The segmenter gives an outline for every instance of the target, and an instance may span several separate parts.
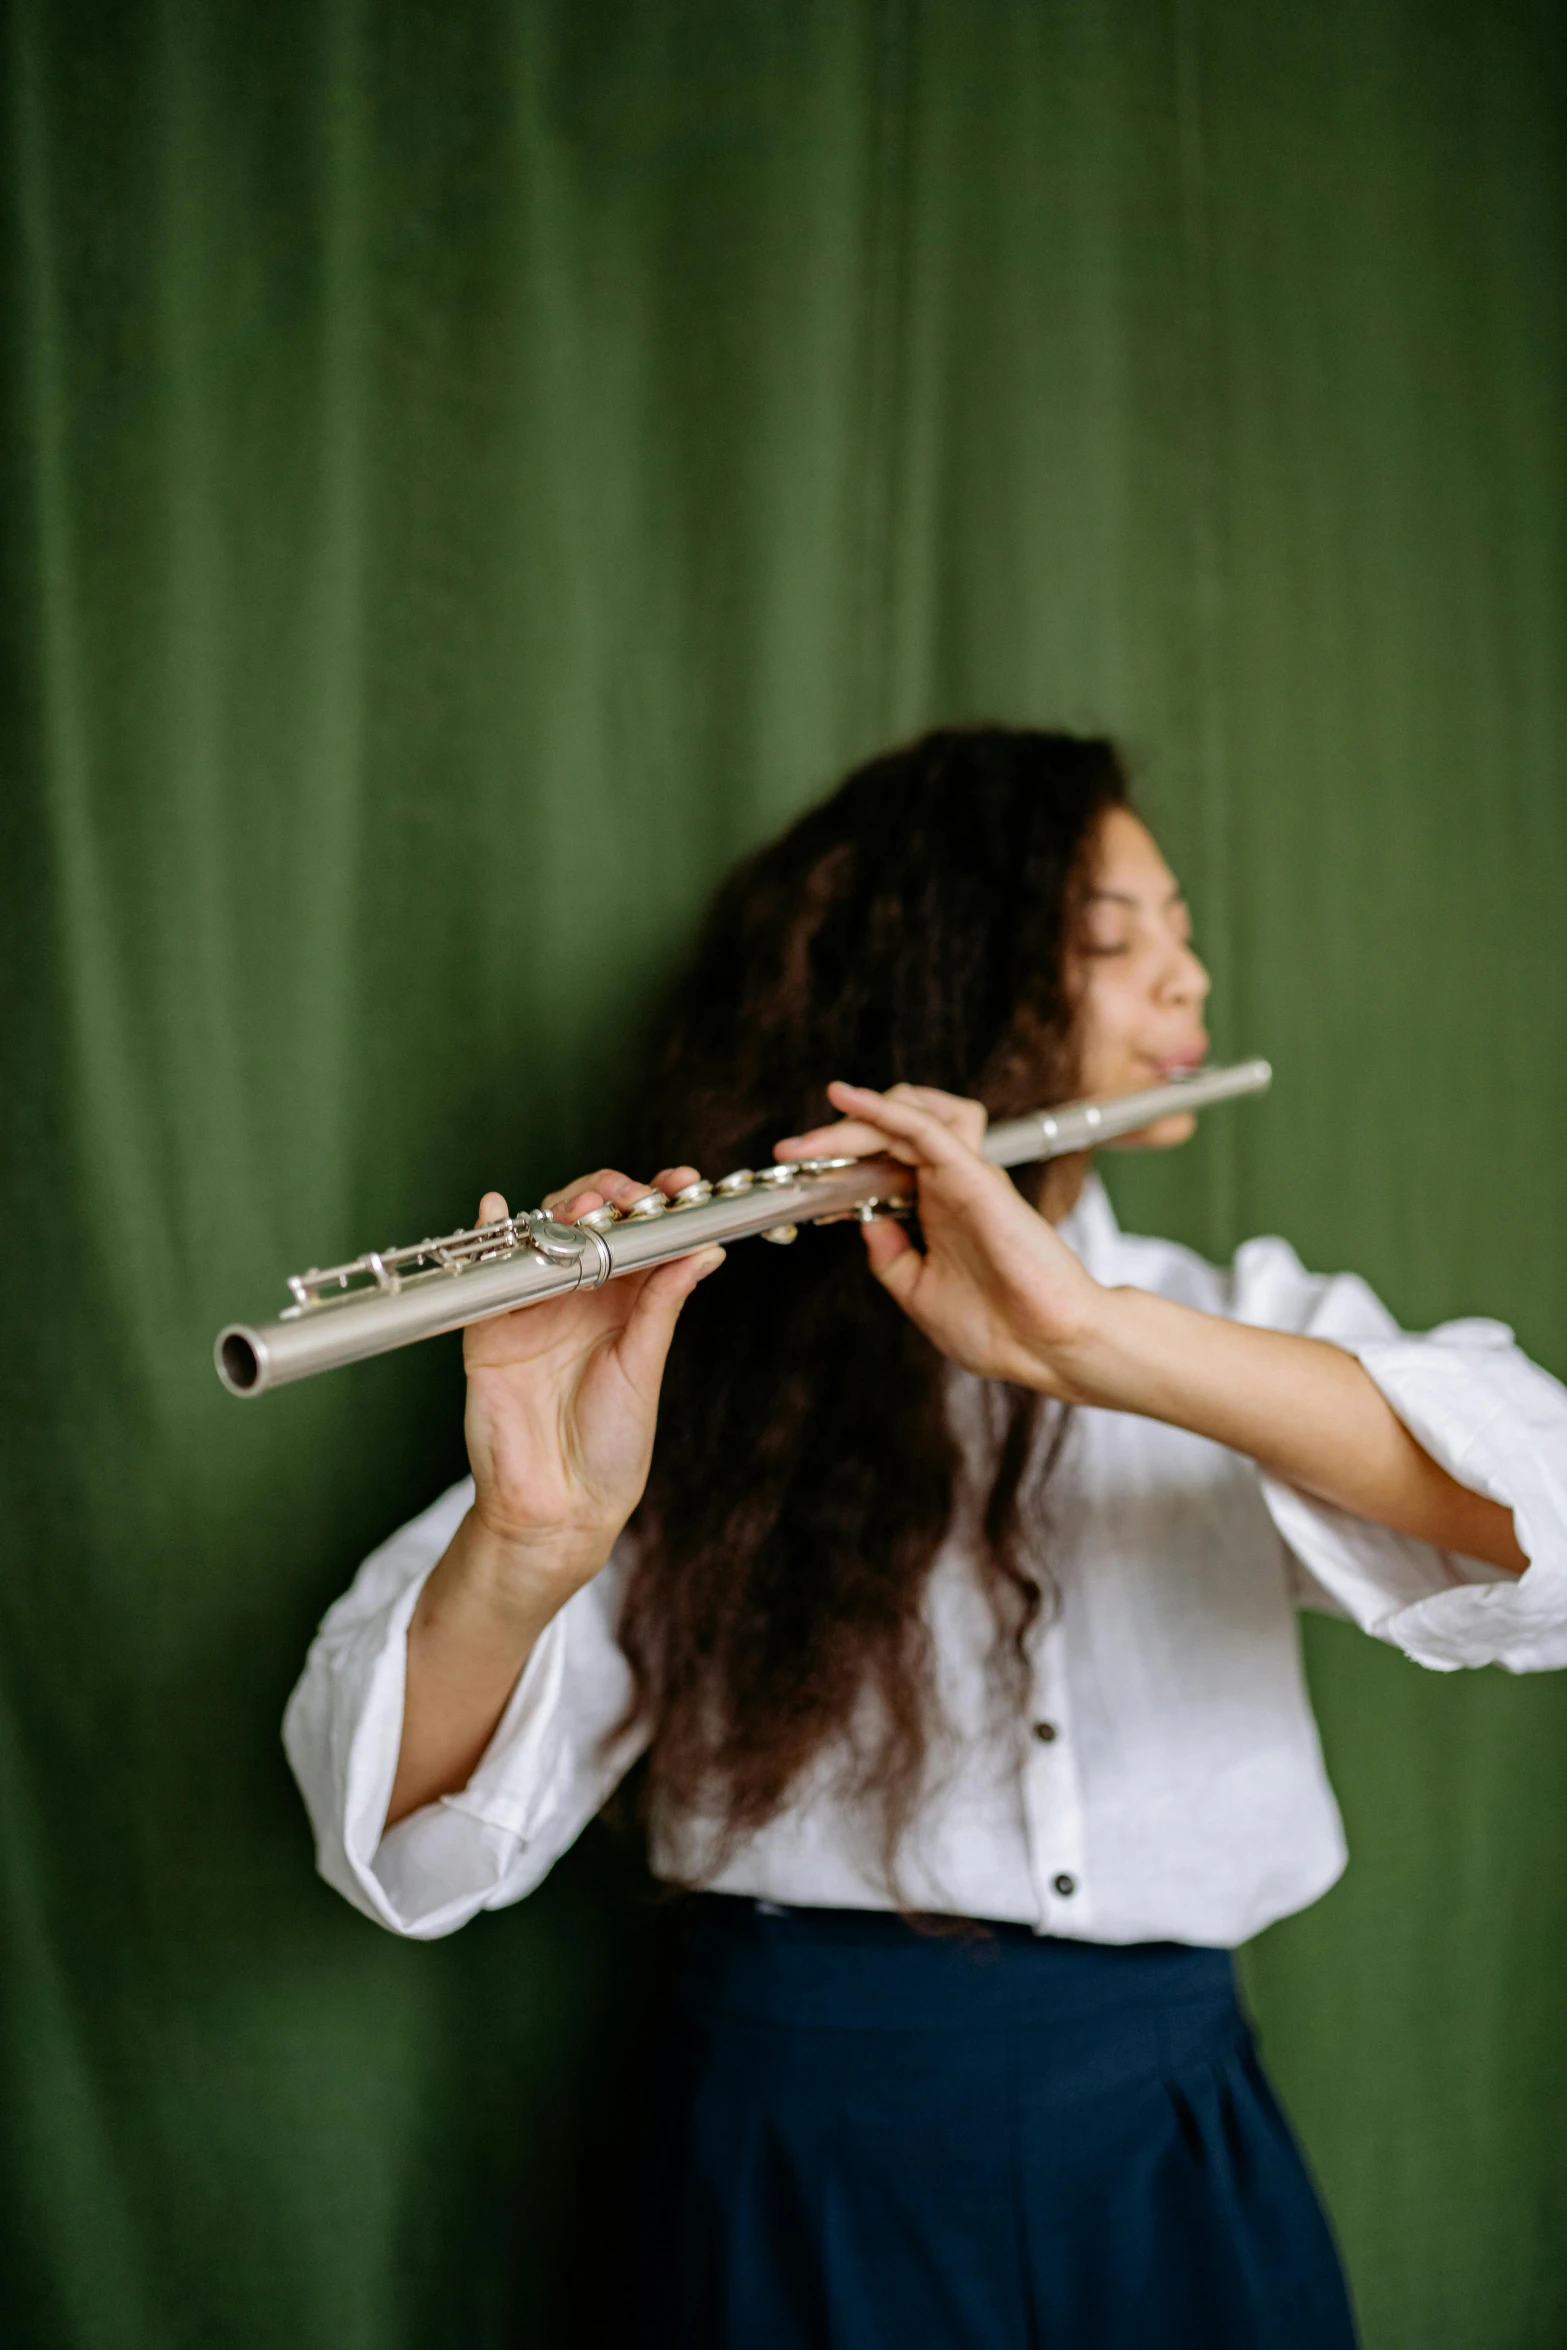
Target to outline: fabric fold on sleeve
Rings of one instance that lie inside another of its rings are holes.
[[[1357,1624],[1435,1671],[1494,1664],[1519,1673],[1567,1666],[1567,1389],[1523,1354],[1503,1325],[1471,1321],[1440,1326],[1427,1335],[1340,1339],[1359,1359],[1411,1433],[1458,1481],[1509,1508],[1529,1565],[1521,1577],[1388,1531],[1266,1477],[1262,1489],[1277,1526],[1305,1571]]]
[[[1432,1670],[1496,1664],[1517,1672],[1555,1669],[1567,1663],[1567,1388],[1524,1355],[1506,1325],[1482,1318],[1453,1321],[1424,1334],[1406,1334],[1358,1275],[1310,1275],[1283,1240],[1267,1236],[1244,1244],[1235,1258],[1222,1306],[1238,1320],[1332,1341],[1357,1356],[1412,1434],[1458,1481],[1510,1508],[1528,1567],[1521,1577],[1379,1527],[1271,1477],[1262,1477],[1263,1497],[1295,1563],[1303,1603],[1343,1615]]]
[[[580,1832],[635,1757],[640,1742],[634,1734],[607,1741],[630,1696],[629,1674],[614,1638],[626,1567],[623,1551],[545,1627],[516,1685],[500,1723],[466,1787],[383,1830],[402,1732],[408,1628],[421,1590],[473,1500],[472,1481],[463,1481],[365,1561],[349,1591],[325,1617],[285,1716],[284,1743],[315,1829],[318,1867],[324,1879],[365,1914],[398,1935],[425,1940],[453,1932],[477,1912],[525,1897]]]

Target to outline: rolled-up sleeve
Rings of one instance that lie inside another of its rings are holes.
[[[1567,1389],[1523,1353],[1504,1324],[1482,1320],[1456,1321],[1419,1335],[1404,1333],[1358,1276],[1310,1276],[1283,1241],[1267,1238],[1247,1244],[1236,1259],[1227,1305],[1238,1319],[1331,1340],[1355,1354],[1415,1438],[1457,1481],[1509,1508],[1529,1567],[1518,1576],[1395,1533],[1264,1476],[1263,1497],[1297,1567],[1302,1601],[1343,1615],[1432,1670],[1496,1664],[1519,1673],[1567,1666]]]
[[[644,1743],[636,1731],[615,1734],[631,1697],[630,1675],[615,1635],[628,1561],[622,1546],[597,1578],[575,1594],[538,1640],[485,1753],[465,1787],[384,1829],[402,1733],[408,1627],[423,1586],[473,1501],[472,1482],[463,1481],[366,1559],[349,1590],[324,1618],[284,1717],[284,1745],[314,1828],[318,1869],[327,1882],[364,1913],[397,1934],[426,1940],[450,1933],[482,1909],[504,1906],[531,1892],[605,1801]]]

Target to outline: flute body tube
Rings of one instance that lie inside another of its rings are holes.
[[[914,1203],[911,1170],[891,1157],[811,1160],[737,1172],[714,1183],[695,1183],[672,1201],[651,1190],[624,1212],[607,1207],[572,1225],[539,1210],[291,1278],[291,1306],[269,1323],[229,1325],[218,1335],[214,1351],[218,1375],[232,1393],[246,1397],[476,1322],[719,1244],[755,1236],[791,1241],[802,1224],[907,1214]],[[984,1157],[1001,1167],[1035,1163],[1116,1140],[1170,1116],[1266,1089],[1271,1066],[1261,1059],[1196,1072],[1135,1094],[1062,1105],[990,1126],[983,1145]]]

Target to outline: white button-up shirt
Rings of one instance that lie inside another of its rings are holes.
[[[1356,1354],[1420,1443],[1458,1479],[1511,1508],[1529,1570],[1518,1578],[1385,1530],[1265,1477],[1251,1461],[1194,1434],[1115,1411],[1079,1410],[1049,1487],[1040,1566],[1052,1592],[1030,1640],[1031,1698],[1023,1715],[999,1708],[988,1664],[995,1622],[973,1573],[961,1506],[927,1587],[942,1716],[925,1793],[900,1859],[902,1899],[914,1908],[1028,1923],[1040,1933],[1119,1944],[1154,1939],[1232,1946],[1318,1897],[1341,1872],[1346,1850],[1301,1672],[1296,1616],[1301,1604],[1344,1615],[1433,1670],[1494,1662],[1522,1672],[1567,1664],[1567,1390],[1523,1355],[1502,1325],[1472,1320],[1407,1337],[1357,1276],[1311,1277],[1281,1239],[1248,1242],[1226,1273],[1172,1243],[1123,1235],[1096,1180],[1061,1232],[1101,1283],[1136,1286],[1216,1314],[1335,1341]],[[469,1785],[382,1832],[401,1734],[406,1632],[420,1589],[473,1499],[464,1481],[374,1552],[322,1625],[288,1709],[284,1741],[316,1830],[320,1871],[348,1900],[398,1934],[432,1938],[529,1893],[578,1835],[640,1752],[640,1736],[610,1737],[631,1692],[616,1629],[629,1562],[626,1543],[541,1636]],[[714,1889],[792,1905],[889,1908],[872,1820],[846,1796],[830,1755],[710,1882]],[[653,1868],[682,1882],[703,1874],[704,1822],[665,1814],[654,1823]],[[951,1407],[972,1448],[983,1446],[981,1384],[954,1371]]]

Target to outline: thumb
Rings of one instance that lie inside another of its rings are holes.
[[[924,1259],[898,1222],[889,1219],[868,1221],[862,1227],[868,1265],[873,1275],[901,1306],[908,1308],[920,1280]]]
[[[622,1329],[617,1348],[625,1374],[637,1385],[657,1385],[682,1308],[696,1287],[726,1261],[723,1248],[711,1245],[654,1269],[644,1282]]]

